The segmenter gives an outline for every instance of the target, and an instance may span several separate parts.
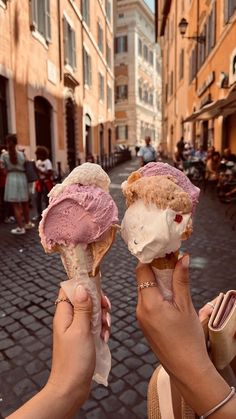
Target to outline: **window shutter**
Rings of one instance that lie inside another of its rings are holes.
[[[118,53],[118,38],[116,37],[114,41],[115,54],[116,53]]]
[[[125,85],[125,99],[129,98],[128,97],[128,85]]]
[[[38,16],[37,15],[37,0],[31,0],[30,5],[31,3],[31,14],[33,29],[37,29]]]
[[[76,45],[75,32],[72,28],[71,33],[72,31],[72,57],[73,69],[77,68],[76,67]]]
[[[67,50],[69,49],[68,46],[68,24],[64,16],[63,21],[64,37],[64,63],[67,64],[68,64],[69,61],[68,54],[69,51]]]
[[[87,84],[87,77],[86,66],[87,68],[86,63],[86,52],[84,47],[83,49],[83,70],[84,84]]]
[[[51,26],[50,9],[50,0],[45,0],[45,6],[44,10],[45,16],[45,36],[47,41],[50,41],[51,39]]]

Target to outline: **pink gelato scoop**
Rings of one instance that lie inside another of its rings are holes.
[[[39,231],[43,247],[49,252],[54,250],[55,245],[63,245],[69,247],[73,247],[79,244],[86,248],[88,244],[98,240],[107,229],[118,221],[118,210],[111,196],[98,187],[94,186],[85,186],[78,184],[74,184],[65,188],[63,192],[55,198],[51,198],[49,206],[43,213],[42,219],[39,226]]]
[[[194,185],[193,185],[186,175],[181,171],[166,163],[156,162],[151,162],[146,165],[138,170],[139,174],[140,172],[142,176],[148,176],[146,177],[161,175],[171,175],[177,180],[177,184],[188,194],[192,202],[193,208],[193,213],[195,209],[198,202],[199,195],[201,190]]]

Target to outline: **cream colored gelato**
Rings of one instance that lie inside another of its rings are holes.
[[[146,204],[141,200],[139,199],[129,206],[126,212],[121,225],[121,234],[128,247],[129,251],[143,263],[151,263],[153,259],[165,257],[166,255],[176,251],[180,248],[184,233],[191,222],[191,214],[179,214],[168,207],[164,210],[159,209],[155,204]]]

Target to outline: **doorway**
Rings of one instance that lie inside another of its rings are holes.
[[[89,115],[87,113],[85,116],[85,145],[86,161],[92,158],[93,157],[92,150],[92,132],[91,119]]]
[[[52,105],[43,97],[37,95],[34,100],[35,125],[36,143],[37,146],[43,146],[47,148],[49,152],[49,158],[52,159],[52,148],[51,125]]]
[[[70,172],[71,171],[76,167],[76,151],[75,130],[75,109],[73,101],[69,98],[66,102],[66,124],[67,146],[67,161]]]
[[[8,126],[7,107],[7,85],[8,81],[6,77],[0,76],[0,144],[5,144],[6,140],[6,136],[8,133]]]

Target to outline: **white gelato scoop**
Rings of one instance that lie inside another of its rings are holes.
[[[143,263],[151,263],[154,259],[164,257],[168,254],[178,251],[181,245],[181,241],[183,240],[183,235],[191,221],[191,213],[185,214],[180,214],[169,208],[164,210],[160,209],[154,204],[146,204],[140,199],[129,206],[126,212],[121,225],[121,234],[128,247],[129,251]]]

